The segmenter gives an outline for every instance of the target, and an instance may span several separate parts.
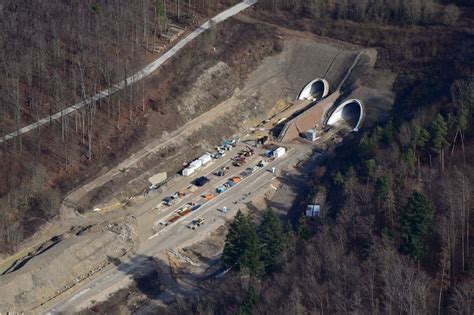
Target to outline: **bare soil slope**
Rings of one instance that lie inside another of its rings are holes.
[[[292,32],[245,21],[230,21],[230,29],[236,31],[248,48],[229,54],[233,45],[238,45],[240,37],[231,38],[215,50],[202,44],[197,47],[209,57],[198,55],[204,63],[200,64],[182,62],[172,73],[167,66],[155,76],[148,85],[151,92],[151,101],[158,110],[147,114],[148,124],[143,126],[148,144],[114,167],[104,167],[97,177],[68,195],[62,209],[63,216],[51,230],[58,232],[68,228],[68,222],[80,221],[84,225],[95,223],[105,218],[95,215],[77,215],[76,206],[89,207],[116,196],[130,196],[141,193],[148,184],[146,179],[152,174],[165,171],[172,174],[180,169],[182,165],[211,148],[222,140],[240,130],[253,126],[270,115],[281,101],[292,101],[306,82],[319,77],[326,77],[332,86],[337,86],[350,68],[360,47],[336,42],[331,42],[306,33]],[[109,257],[119,257],[131,249],[132,243],[120,239],[120,235],[104,229],[102,233],[98,231],[66,238],[47,251],[33,258],[23,267],[4,276],[0,276],[0,292],[3,301],[0,309],[28,308],[50,297],[82,275],[95,271]],[[116,217],[125,215],[131,209],[117,212]],[[114,218],[114,212],[103,215],[110,219]],[[191,58],[187,53],[181,58]]]

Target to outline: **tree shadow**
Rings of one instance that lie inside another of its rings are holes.
[[[108,261],[116,266],[119,271],[129,276],[133,279],[136,289],[148,298],[152,300],[160,299],[164,302],[168,302],[174,300],[178,297],[185,297],[193,294],[194,289],[199,287],[190,281],[186,281],[187,278],[199,279],[200,275],[189,272],[180,272],[179,276],[180,280],[179,283],[173,276],[174,274],[167,263],[160,259],[151,256],[143,255],[136,255],[129,260],[122,262],[119,258],[108,257]],[[182,284],[187,285],[186,289]]]
[[[306,201],[311,189],[313,172],[319,164],[318,159],[320,159],[320,154],[315,152],[310,158],[306,159],[294,167],[295,171],[289,172],[278,178],[283,187],[278,189],[286,189],[295,195],[294,200],[292,200],[290,205],[274,199],[268,205],[279,212],[286,214],[287,218],[292,224],[296,224],[299,216],[305,206],[304,202]],[[277,191],[277,195],[281,192]]]
[[[137,289],[149,298],[153,299],[157,298],[162,293],[164,289],[162,276],[163,268],[166,268],[165,264],[161,261],[151,256],[139,255],[132,257],[130,261],[122,262],[119,258],[108,257],[108,261],[116,266],[119,271],[127,275],[130,275],[134,281]]]

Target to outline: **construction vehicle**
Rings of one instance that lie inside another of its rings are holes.
[[[194,220],[188,225],[187,226],[187,227],[193,230],[197,229],[195,228],[201,226],[205,222],[204,218],[199,218]]]
[[[202,218],[199,218],[194,221],[197,226],[200,226],[204,224],[205,220],[205,219],[201,217]]]

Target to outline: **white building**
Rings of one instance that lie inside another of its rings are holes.
[[[212,159],[210,154],[207,153],[205,154],[198,159],[199,160],[201,161],[202,165],[204,165],[210,162]]]
[[[196,170],[197,169],[191,166],[188,167],[182,170],[182,175],[185,176],[189,176],[195,172]]]
[[[316,130],[312,129],[307,130],[304,134],[304,137],[309,140],[311,141],[315,141],[317,138],[317,134]]]
[[[281,147],[278,148],[273,151],[273,157],[278,158],[284,155],[286,152],[285,148]]]
[[[196,160],[195,160],[192,162],[191,162],[189,166],[192,167],[196,169],[200,168],[202,165],[202,161],[198,159]]]
[[[316,217],[320,215],[320,205],[307,205],[306,212],[306,217]]]

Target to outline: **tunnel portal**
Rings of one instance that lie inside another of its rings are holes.
[[[319,78],[312,81],[305,85],[306,86],[302,89],[297,98],[299,100],[309,100],[318,101],[322,99],[328,95],[329,93],[329,84],[325,79],[321,79]]]
[[[362,121],[363,113],[363,108],[362,104],[359,100],[355,99],[350,100],[346,101],[337,107],[329,117],[327,121],[327,125],[334,126],[346,126],[353,131],[357,131],[360,127]]]

